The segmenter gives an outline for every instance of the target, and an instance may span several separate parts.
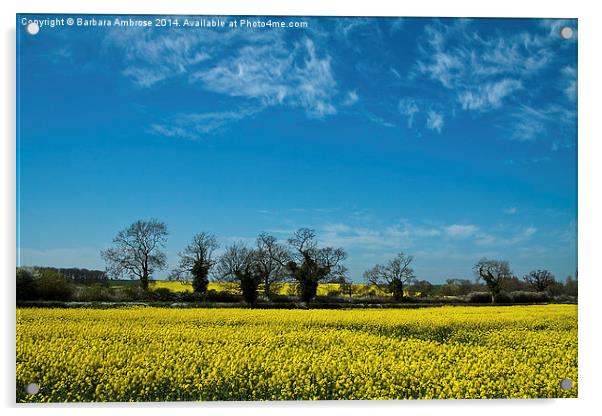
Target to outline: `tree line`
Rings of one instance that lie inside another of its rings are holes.
[[[216,236],[205,232],[201,232],[193,236],[192,240],[178,255],[178,264],[169,274],[170,280],[192,280],[193,291],[202,294],[206,293],[211,271],[220,280],[238,283],[245,300],[250,303],[256,302],[259,284],[263,284],[267,298],[271,295],[270,288],[274,283],[292,279],[299,284],[301,300],[308,302],[315,297],[320,282],[344,278],[347,269],[341,264],[347,255],[342,248],[326,247],[319,247],[314,229],[300,228],[284,245],[273,236],[263,233],[258,236],[254,246],[239,242],[227,246],[222,256],[216,257],[215,252],[219,247]],[[116,277],[127,276],[139,280],[142,288],[147,291],[151,274],[166,268],[166,256],[163,251],[168,233],[166,224],[153,219],[148,221],[138,220],[117,234],[113,241],[113,246],[101,252],[101,256],[106,261],[108,274]]]
[[[63,275],[71,283],[88,285],[93,284],[100,284],[104,285],[108,284],[108,277],[106,272],[101,270],[92,270],[84,268],[60,268],[43,266],[45,267],[33,267],[34,270],[49,270]]]
[[[308,302],[315,298],[319,284],[325,282],[348,284],[346,267],[342,264],[348,255],[342,247],[319,246],[315,231],[309,228],[300,228],[283,243],[267,233],[261,233],[252,245],[240,241],[225,247],[222,255],[216,257],[216,252],[220,247],[216,236],[206,232],[201,232],[193,236],[191,242],[178,253],[178,264],[169,273],[169,280],[191,281],[195,293],[206,294],[210,274],[222,281],[236,282],[239,286],[245,301],[253,303],[257,300],[258,288],[262,285],[266,296],[270,298],[272,285],[285,281],[297,282],[301,301]],[[114,239],[112,247],[101,252],[108,275],[116,277],[126,276],[139,280],[141,288],[148,291],[149,281],[154,273],[168,268],[164,250],[168,232],[166,224],[154,219],[137,221],[118,233]],[[401,301],[409,285],[418,290],[423,289],[425,293],[433,288],[429,281],[417,281],[412,267],[413,257],[401,252],[386,263],[376,265],[363,274],[366,282],[392,294],[395,300]],[[492,300],[500,296],[506,284],[517,279],[511,271],[507,261],[484,258],[478,261],[473,268],[477,280],[484,282],[490,293]],[[552,273],[547,270],[535,270],[528,273],[523,279],[526,285],[538,292],[544,292],[557,283]]]

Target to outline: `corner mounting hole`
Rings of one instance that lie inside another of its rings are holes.
[[[25,388],[26,393],[30,395],[34,395],[38,393],[39,391],[39,385],[36,383],[29,383]]]
[[[565,378],[561,380],[560,385],[561,389],[567,391],[571,390],[573,386],[573,382],[569,378]]]
[[[560,32],[561,37],[566,40],[571,39],[573,36],[573,30],[571,27],[565,26],[567,27],[563,27]]]
[[[26,30],[28,34],[32,35],[36,35],[39,33],[40,29],[39,24],[36,22],[29,22],[26,26]]]

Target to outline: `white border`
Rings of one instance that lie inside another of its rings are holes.
[[[599,323],[602,273],[597,263],[602,207],[599,188],[602,175],[599,158],[602,136],[598,123],[597,97],[602,96],[598,74],[602,74],[599,51],[602,38],[602,16],[591,1],[560,1],[530,2],[523,0],[505,0],[494,2],[462,0],[425,0],[394,3],[390,0],[371,0],[364,2],[352,2],[348,0],[230,1],[198,2],[174,0],[94,0],[77,2],[66,0],[6,0],[0,3],[2,8],[1,76],[3,97],[0,102],[4,132],[0,161],[3,236],[0,248],[2,271],[2,359],[0,363],[1,390],[0,405],[8,408],[8,414],[41,413],[48,415],[126,413],[131,414],[164,415],[168,407],[175,407],[178,413],[193,414],[205,413],[274,415],[285,413],[295,415],[341,412],[348,414],[365,414],[372,411],[389,414],[414,413],[418,414],[459,415],[505,415],[509,413],[588,414],[600,405],[601,370],[599,354],[600,346]],[[144,404],[126,406],[119,404],[78,406],[14,407],[14,294],[15,234],[15,18],[16,12],[25,13],[189,14],[248,15],[320,15],[496,17],[564,17],[579,18],[579,271],[580,278],[579,333],[579,400],[539,400],[471,401],[270,403]]]

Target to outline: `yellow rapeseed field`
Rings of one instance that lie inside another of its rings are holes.
[[[175,309],[146,307],[105,309],[45,309],[25,308],[17,310],[16,377],[18,402],[229,400],[364,399],[577,397],[577,305],[548,305],[543,306],[479,307],[447,307],[416,309],[350,310]],[[25,393],[27,383],[38,383],[40,391],[35,396]],[[560,390],[559,382],[566,377],[573,381],[573,390]]]
[[[347,295],[349,290],[352,297],[363,296],[390,296],[391,294],[384,291],[373,285],[358,283],[350,284],[346,290],[341,284],[335,283],[319,283],[317,291],[317,296],[324,296],[334,292],[342,296]],[[157,280],[150,283],[151,289],[166,288],[173,292],[193,292],[192,282],[186,282]],[[209,282],[207,290],[214,290],[218,292],[225,292],[235,294],[241,294],[240,288],[238,283],[222,282]],[[297,283],[284,282],[286,283],[274,283],[272,289],[272,293],[280,295],[291,295],[296,294],[297,287]],[[263,286],[259,285],[259,293],[263,295]],[[405,296],[411,296],[410,290],[404,291]]]

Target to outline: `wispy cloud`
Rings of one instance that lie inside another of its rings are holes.
[[[446,235],[453,237],[465,238],[474,235],[478,231],[478,227],[474,225],[470,224],[455,224],[447,226],[444,228]]]
[[[388,248],[393,249],[410,245],[409,235],[401,230],[394,228],[387,228],[383,230],[379,230],[363,227],[350,226],[342,223],[334,223],[324,225],[321,230],[320,237],[324,244],[334,246],[340,246],[348,248],[361,248],[365,250],[380,250]]]
[[[431,241],[428,245],[434,249],[433,242],[437,241],[444,245],[446,241],[478,246],[502,247],[515,245],[527,242],[537,233],[537,228],[532,226],[506,229],[506,227],[492,231],[474,224],[454,224],[424,227],[411,224],[408,220],[401,223],[378,227],[373,224],[352,225],[340,222],[324,224],[319,230],[319,234],[324,244],[349,248],[360,248],[364,250],[389,250],[393,251],[415,247],[422,247],[424,242]]]
[[[516,207],[508,207],[503,210],[504,213],[508,215],[512,215],[516,214],[518,210],[517,209]]]
[[[260,109],[243,108],[236,111],[185,114],[178,115],[165,122],[153,124],[149,127],[151,133],[168,137],[172,137],[188,139],[197,139],[204,136],[242,119],[257,113]]]
[[[565,94],[568,99],[573,102],[577,100],[577,69],[573,66],[565,66],[562,70],[564,89]]]
[[[439,21],[425,26],[423,42],[419,47],[420,57],[414,66],[413,76],[429,79],[448,91],[448,107],[453,109],[456,104],[464,111],[486,113],[497,110],[498,120],[493,126],[509,133],[505,137],[518,141],[528,141],[545,138],[551,141],[550,151],[573,147],[576,140],[576,109],[574,105],[577,93],[576,67],[571,65],[562,67],[560,74],[561,80],[560,85],[551,85],[570,99],[562,103],[544,103],[536,98],[538,93],[532,86],[537,76],[550,69],[561,55],[562,50],[576,41],[576,36],[567,41],[560,37],[560,29],[568,24],[575,30],[574,21],[553,19],[545,20],[532,30],[512,33],[496,32],[485,34],[479,31],[471,20],[461,19],[449,24]],[[546,154],[528,159],[536,163],[551,159]]]
[[[367,116],[369,120],[381,126],[389,128],[393,128],[397,126],[395,124],[385,120],[382,118],[369,113],[368,112]]]
[[[207,69],[195,72],[192,76],[192,80],[201,82],[208,90],[236,97],[243,97],[255,99],[265,105],[285,104],[302,107],[309,116],[318,118],[337,113],[333,101],[336,90],[336,86],[331,67],[331,57],[326,54],[320,56],[313,41],[306,37],[302,42],[297,42],[292,50],[280,42],[274,45],[246,46],[241,48],[233,58],[223,60]]]
[[[293,42],[286,41],[281,31],[226,31],[205,31],[201,34],[195,31],[171,31],[167,34],[152,30],[139,31],[135,30],[125,32],[115,30],[108,33],[105,44],[110,48],[119,48],[123,54],[124,68],[122,73],[140,87],[148,88],[170,78],[182,77],[195,87],[232,97],[246,99],[242,104],[264,107],[284,105],[303,109],[308,117],[321,118],[337,113],[337,105],[350,105],[360,99],[354,90],[343,97],[339,95],[332,67],[332,58],[326,50],[321,50],[311,38],[305,37]]]
[[[390,34],[394,34],[400,31],[404,28],[406,20],[407,19],[401,18],[396,18],[390,26],[389,32]]]
[[[448,91],[449,100],[448,107],[453,108],[457,103],[462,110],[483,113],[503,108],[506,104],[526,99],[519,94],[526,94],[525,81],[532,79],[553,62],[554,54],[553,43],[560,41],[557,35],[553,36],[544,27],[540,31],[515,33],[509,36],[498,32],[485,35],[477,31],[471,20],[459,19],[450,24],[437,21],[425,27],[423,41],[419,48],[420,55],[411,74],[415,77],[429,79]],[[528,140],[547,128],[545,120],[520,121],[513,138],[520,140]],[[437,123],[440,119],[427,115],[427,128],[441,131],[443,123]],[[572,94],[570,83],[566,88],[565,93]],[[409,125],[412,121],[413,113],[409,118]]]
[[[505,160],[505,164],[510,165],[529,165],[549,162],[553,159],[549,156],[542,156],[540,157],[531,157],[517,158],[509,159]]]
[[[576,115],[574,110],[554,104],[548,104],[539,108],[522,104],[509,115],[510,127],[505,127],[510,133],[510,138],[514,140],[523,141],[535,140],[544,136],[549,139],[554,138],[561,141],[565,144],[573,144],[576,139],[574,128],[576,121]]]
[[[339,222],[335,223],[328,223],[322,226],[319,231],[324,244],[353,248],[360,248],[364,250],[389,250],[392,252],[398,251],[414,245],[414,239],[426,239],[440,236],[442,232],[439,228],[415,226],[407,222],[389,225],[382,227],[376,227],[370,222],[360,225],[351,225]]]
[[[359,101],[359,97],[356,91],[355,90],[353,91],[349,91],[346,95],[342,103],[342,105],[347,106],[351,106],[358,102]]]
[[[388,25],[375,23],[372,19],[336,18],[334,31],[327,31],[316,21],[311,32],[291,37],[280,31],[171,31],[167,33],[156,30],[109,31],[105,47],[122,51],[122,74],[141,88],[149,88],[175,77],[190,84],[191,93],[213,93],[237,100],[235,105],[265,109],[277,106],[285,106],[303,111],[307,117],[321,119],[343,112],[364,112],[360,115],[386,128],[405,124],[410,129],[423,128],[440,133],[456,116],[457,110],[479,113],[508,109],[513,113],[494,125],[511,131],[507,137],[520,141],[532,140],[553,129],[554,123],[544,109],[539,109],[539,114],[529,118],[528,109],[538,107],[529,99],[533,92],[528,83],[554,62],[561,25],[571,23],[553,20],[547,21],[531,30],[513,33],[480,31],[478,25],[467,19],[455,19],[452,23],[436,20],[427,23],[418,44],[417,60],[405,66],[383,54],[383,63],[357,58],[349,71],[364,75],[362,81],[371,86],[384,73],[395,88],[406,88],[405,99],[393,98],[386,104],[375,105],[369,89],[363,87],[356,78],[352,84],[340,69],[349,52],[355,58],[353,51],[388,40],[403,27],[403,19],[391,20]],[[225,98],[220,109],[205,115],[208,127],[195,134],[209,134],[227,126],[228,112],[238,113]],[[556,87],[574,100],[576,96],[576,67],[568,65],[560,71],[564,81]],[[157,123],[151,127],[154,132],[184,138],[190,129],[184,117],[179,124]],[[416,89],[437,92],[437,97],[417,93]],[[396,124],[395,115],[395,105],[404,122]],[[345,54],[338,52],[337,47],[345,47]],[[230,116],[231,123],[241,119]]]
[[[527,241],[536,234],[537,228],[530,226],[524,228],[520,230],[515,234],[508,237],[501,237],[492,235],[492,234],[483,232],[478,234],[476,242],[478,245],[491,246],[495,245],[508,246],[519,244]]]
[[[443,117],[442,113],[432,110],[431,109],[428,113],[427,118],[426,127],[431,130],[434,130],[440,133],[445,123]]]
[[[131,78],[138,86],[143,87],[150,87],[159,82],[165,79],[167,75],[165,71],[149,68],[129,67],[124,69],[122,73],[127,77]]]
[[[578,37],[578,30],[574,23],[574,20],[562,19],[542,19],[540,22],[540,26],[546,30],[549,37],[558,38],[560,34],[562,28],[567,26],[571,28],[573,33],[571,39],[563,39],[563,44],[566,45],[576,42]]]
[[[551,62],[552,51],[547,47],[551,41],[546,34],[537,35],[521,32],[509,37],[497,34],[484,37],[476,31],[469,20],[460,19],[451,24],[436,23],[425,27],[425,42],[420,48],[422,57],[417,63],[416,68],[418,72],[439,83],[444,87],[455,91],[460,100],[466,100],[471,90],[473,96],[485,95],[482,99],[476,101],[486,105],[490,96],[497,105],[519,87],[518,80],[534,75]],[[483,105],[475,106],[468,105],[465,109],[483,109]]]
[[[398,104],[398,108],[401,114],[405,116],[407,120],[407,124],[408,128],[412,128],[414,121],[414,117],[416,113],[418,113],[419,109],[417,103],[414,99],[410,98],[405,98],[400,100]]]
[[[491,109],[498,108],[502,105],[503,99],[507,96],[522,88],[522,82],[512,79],[503,79],[499,81],[486,83],[482,85],[478,85],[473,89],[466,90],[460,93],[458,98],[464,110],[473,110],[486,111]]]
[[[205,39],[192,32],[183,32],[171,31],[166,35],[152,29],[143,29],[133,28],[126,31],[116,29],[106,31],[105,46],[109,48],[116,48],[122,51],[124,55],[125,68],[122,73],[141,87],[150,87],[161,81],[175,76],[187,74],[191,67],[208,60],[211,56]]]
[[[336,24],[336,33],[341,35],[346,38],[350,36],[355,32],[365,33],[365,29],[375,26],[369,18],[357,18],[354,17],[350,18],[343,18],[337,19]]]

